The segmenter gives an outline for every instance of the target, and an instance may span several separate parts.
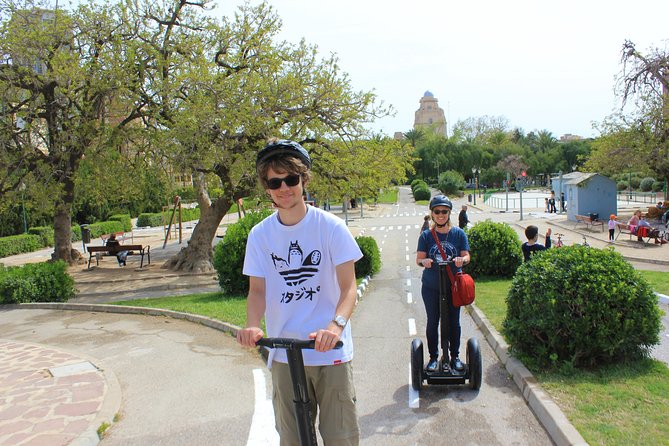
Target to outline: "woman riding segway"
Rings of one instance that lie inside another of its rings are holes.
[[[416,263],[424,269],[422,276],[422,296],[427,315],[426,333],[429,356],[426,372],[446,371],[451,370],[455,373],[462,373],[465,368],[459,357],[461,331],[460,320],[460,307],[454,307],[452,303],[450,281],[446,291],[448,296],[448,321],[443,321],[442,326],[448,326],[448,336],[443,336],[441,340],[447,339],[449,345],[442,345],[443,357],[438,362],[439,344],[439,326],[441,313],[440,306],[438,262],[452,261],[451,267],[454,274],[460,271],[462,267],[470,261],[468,238],[463,230],[456,226],[452,225],[450,217],[453,206],[449,198],[444,195],[437,195],[431,199],[429,206],[431,213],[432,223],[430,228],[422,232],[419,238],[416,259]],[[444,260],[434,237],[438,238],[444,253],[448,258]]]

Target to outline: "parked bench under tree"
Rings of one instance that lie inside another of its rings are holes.
[[[147,265],[150,265],[150,246],[134,245],[119,245],[114,247],[100,246],[87,246],[87,250],[89,253],[88,269],[91,268],[92,259],[95,255],[96,261],[96,266],[99,265],[99,258],[98,254],[105,256],[115,256],[122,251],[127,251],[127,256],[136,255],[141,256],[140,264],[140,268],[143,268],[144,256],[147,255]]]

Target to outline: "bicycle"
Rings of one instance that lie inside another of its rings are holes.
[[[562,247],[563,245],[562,237],[565,235],[561,233],[557,233],[555,234],[557,238],[557,239],[555,243],[555,247]]]

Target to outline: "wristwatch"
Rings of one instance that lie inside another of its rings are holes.
[[[337,315],[333,320],[334,323],[341,328],[345,328],[348,321],[346,318],[340,315]]]

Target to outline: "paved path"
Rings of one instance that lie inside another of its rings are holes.
[[[247,444],[249,419],[253,411],[253,387],[248,371],[263,364],[259,358],[241,351],[228,336],[188,322],[154,317],[104,314],[93,312],[65,312],[49,310],[3,310],[0,315],[0,445],[55,444],[88,445],[98,441],[95,431],[105,421],[111,422],[116,415],[122,420],[112,428],[102,444],[222,444]],[[87,271],[84,264],[70,268],[80,293],[72,302],[105,302],[122,299],[218,290],[217,283],[213,274],[185,275],[163,270],[160,265],[183,246],[172,241],[162,250],[162,232],[136,231],[134,242],[152,245],[152,265],[139,270],[130,260],[128,268],[119,268],[113,258],[107,258],[96,268]],[[521,234],[527,224],[536,224],[542,233],[547,226],[565,234],[567,244],[580,241],[584,234],[593,247],[611,246],[606,241],[606,233],[576,228],[563,216],[532,212],[520,220],[518,213],[504,213],[478,205],[469,209],[472,222],[488,218],[509,223]],[[643,246],[634,240],[621,240],[612,246],[638,268],[664,270],[669,268],[669,246]],[[363,416],[365,444],[384,444],[391,438],[402,439],[394,436],[401,417],[384,427],[388,420],[384,418],[396,402],[383,409]],[[354,209],[349,215],[349,226],[354,236],[370,230],[370,223],[399,217],[393,206],[380,206],[373,209],[366,208],[364,218]],[[664,304],[662,343],[654,352],[656,357],[669,363],[669,308]],[[44,251],[1,259],[7,265],[46,260],[51,252]],[[173,425],[162,426],[161,416],[170,406],[188,414]],[[225,404],[207,403],[203,413],[191,390],[217,401],[235,401],[232,408]],[[374,322],[373,313],[361,311],[353,322],[361,327]],[[224,386],[211,385],[211,380],[222,380],[236,391],[219,395],[209,395]],[[427,395],[426,415],[441,405],[440,397]],[[362,341],[358,350],[373,355],[375,344]],[[357,378],[362,384],[379,372],[377,368]],[[383,297],[370,296],[360,309]],[[423,214],[414,212],[416,231]],[[385,280],[379,275],[376,286],[384,287]],[[485,363],[494,362],[494,356],[487,355]],[[156,424],[164,431],[156,437]],[[412,255],[413,244],[407,243],[407,248]],[[394,394],[399,405],[403,397]],[[456,208],[465,201],[455,200]],[[462,399],[456,392],[451,398]],[[425,419],[416,425],[427,425]],[[495,376],[487,370],[486,377]],[[47,413],[47,401],[52,404]]]

